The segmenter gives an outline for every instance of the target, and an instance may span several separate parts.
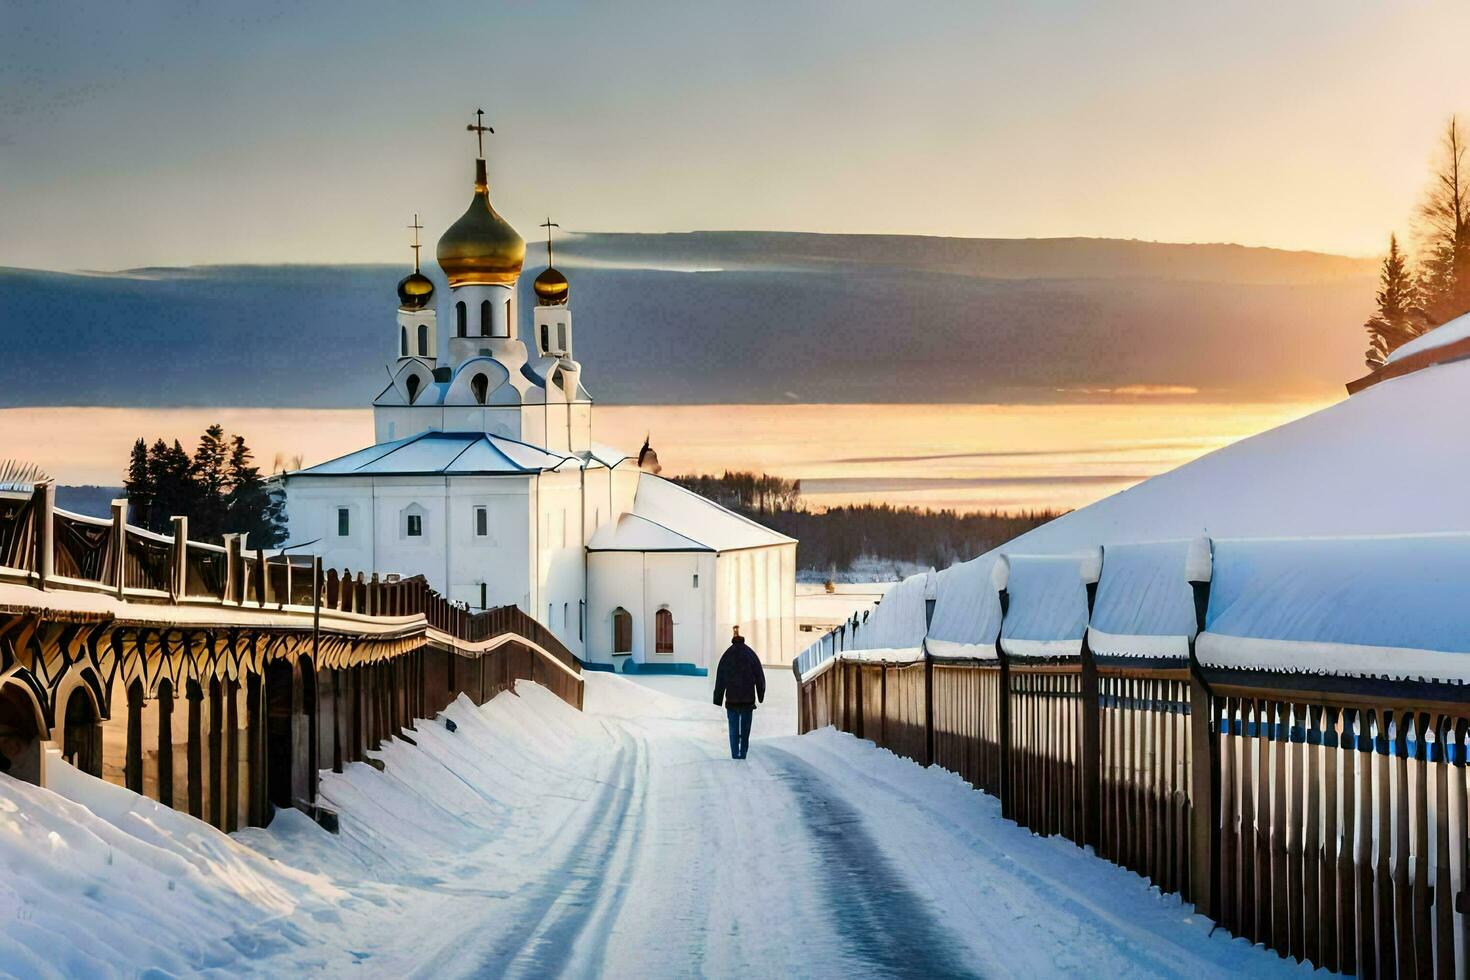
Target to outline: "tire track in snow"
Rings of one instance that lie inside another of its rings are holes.
[[[638,848],[639,820],[647,785],[647,748],[622,726],[608,727],[620,743],[617,764],[595,799],[587,803],[579,842],[572,842],[567,860],[541,875],[541,884],[523,902],[501,912],[513,918],[514,927],[496,938],[493,949],[465,973],[472,975],[516,977],[594,974],[607,944],[606,929],[599,933],[625,886],[631,856]]]
[[[767,745],[766,757],[770,771],[792,794],[805,817],[801,825],[808,833],[824,879],[823,892],[853,967],[864,975],[923,978],[971,978],[979,975],[955,953],[966,947],[936,920],[927,904],[911,891],[901,874],[891,865],[869,833],[858,811],[829,788],[817,769],[788,753]]]

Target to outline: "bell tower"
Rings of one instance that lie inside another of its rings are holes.
[[[397,291],[399,303],[397,317],[398,335],[396,339],[395,362],[400,366],[405,359],[416,359],[427,362],[430,371],[434,368],[437,358],[436,313],[434,302],[434,283],[420,272],[420,245],[418,233],[422,228],[417,212],[410,227],[413,231],[414,271],[399,281]]]

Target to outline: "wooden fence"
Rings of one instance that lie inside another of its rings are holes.
[[[268,823],[274,809],[293,805],[323,819],[316,797],[317,771],[355,761],[462,695],[479,705],[523,680],[540,684],[577,709],[584,703],[580,664],[555,635],[515,606],[474,612],[432,590],[423,578],[323,570],[319,557],[248,549],[243,536],[227,536],[223,545],[188,540],[187,520],[175,517],[171,536],[127,525],[125,502],[115,502],[111,521],[54,509],[47,483],[28,494],[0,493],[0,583],[7,587],[0,613],[0,720],[7,742],[4,769],[35,782],[44,778],[42,742],[52,741],[67,762],[228,829]],[[100,602],[54,601],[56,591],[103,595]],[[181,699],[184,717],[175,725],[174,706]]]
[[[1365,977],[1465,977],[1470,943],[1467,885],[1470,862],[1470,686],[1202,667],[1197,658],[1141,668],[1094,656],[1083,641],[1080,656],[1038,663],[1007,656],[997,642],[993,659],[945,660],[921,651],[901,662],[873,662],[874,653],[847,650],[798,672],[800,731],[833,725],[925,765],[940,765],[1001,800],[1003,814],[1038,833],[1062,835],[1194,902],[1198,911],[1232,932],[1298,960]]]

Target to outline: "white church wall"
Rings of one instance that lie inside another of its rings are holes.
[[[287,505],[288,545],[317,541],[308,550],[321,555],[324,567],[369,572],[375,568],[374,504],[371,478],[347,477],[318,478],[297,477],[290,480]],[[347,512],[347,535],[340,535],[338,510],[346,508]]]
[[[633,463],[625,463],[614,468],[612,473],[610,501],[611,515],[615,516],[632,511],[634,504],[641,472]]]
[[[632,615],[632,660],[639,665],[659,666],[690,665],[708,671],[723,648],[724,638],[716,634],[717,557],[711,552],[592,552],[588,557],[588,626],[586,658],[595,663],[612,664],[614,639],[613,614],[620,607]],[[667,607],[674,621],[673,653],[657,653],[657,611]]]
[[[374,526],[374,571],[395,572],[404,576],[423,575],[432,587],[442,591],[447,587],[447,559],[450,545],[446,526],[447,506],[447,487],[444,478],[378,477],[374,479],[372,507]]]
[[[601,526],[611,520],[610,494],[611,472],[603,466],[593,466],[586,470],[584,476],[584,492],[585,496],[583,541],[584,545]]]
[[[577,452],[586,451],[591,446],[591,404],[586,402],[577,402],[569,406],[570,418],[569,427],[571,435],[571,451]]]
[[[451,477],[448,495],[450,548],[447,560],[449,587],[445,594],[476,609],[515,604],[534,616],[529,594],[531,545],[530,477],[513,476],[495,477]],[[479,508],[485,510],[485,534],[480,534]]]
[[[531,614],[549,628],[575,653],[580,654],[584,645],[584,629],[582,621],[585,579],[581,473],[571,468],[563,471],[545,472],[538,477],[535,504],[539,515],[536,548],[537,572],[535,578],[539,585],[536,608],[530,610]]]
[[[642,631],[641,652],[634,654],[634,661],[654,666],[681,664],[691,664],[697,668],[708,669],[711,664],[711,649],[714,639],[711,631],[716,557],[709,553],[669,553],[645,553],[643,564],[643,597],[641,623],[635,623],[635,632]],[[673,619],[674,649],[669,653],[659,653],[656,644],[656,619],[658,611],[667,608]]]
[[[586,659],[593,663],[613,664],[613,612],[620,607],[627,610],[633,617],[632,632],[633,657],[641,659],[644,639],[643,557],[641,553],[615,552],[593,552],[588,555],[588,599]]]

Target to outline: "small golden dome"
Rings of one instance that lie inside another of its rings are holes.
[[[552,306],[565,305],[569,297],[569,283],[565,276],[558,270],[553,267],[548,267],[537,276],[533,283],[533,287],[539,306]]]
[[[433,299],[434,285],[432,281],[420,273],[416,271],[398,281],[397,290],[401,309],[414,311],[422,309],[431,304]]]
[[[525,242],[513,227],[493,209],[489,200],[484,159],[477,161],[475,194],[468,209],[439,239],[436,250],[437,260],[452,287],[467,285],[513,285],[520,273],[524,260]]]

